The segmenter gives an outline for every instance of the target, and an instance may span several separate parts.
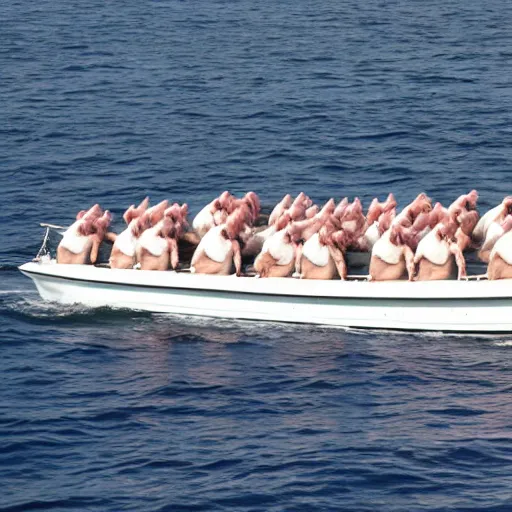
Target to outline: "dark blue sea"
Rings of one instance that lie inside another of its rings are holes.
[[[444,203],[476,187],[482,212],[512,192],[512,3],[502,0],[363,1],[249,0],[139,1],[15,0],[0,5],[0,511],[53,511],[477,511],[512,511],[512,337],[400,333],[202,319],[61,306],[43,302],[17,266],[36,255],[42,236],[39,221],[68,225],[77,211],[98,202],[116,215],[145,196],[189,203],[192,213],[225,189],[237,194],[254,189],[269,207],[286,193],[308,192],[316,202],[358,196],[365,202],[393,191],[402,206],[421,190]]]

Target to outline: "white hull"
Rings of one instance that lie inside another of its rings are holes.
[[[468,332],[512,332],[512,280],[492,281],[375,282],[353,281],[318,281],[276,278],[262,279],[247,277],[199,275],[186,273],[120,270],[81,265],[62,265],[54,263],[26,263],[19,269],[34,281],[42,298],[67,304],[78,303],[92,307],[126,308],[145,311],[214,317],[330,325],[350,327]]]

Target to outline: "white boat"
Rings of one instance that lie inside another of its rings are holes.
[[[469,332],[512,332],[512,280],[489,281],[482,280],[410,282],[404,281],[382,282],[369,282],[365,280],[331,281],[302,280],[291,278],[266,278],[201,275],[184,272],[127,270],[112,269],[87,265],[66,265],[44,258],[39,262],[30,262],[21,266],[20,270],[33,280],[42,298],[66,304],[77,303],[92,307],[128,308],[143,311],[226,318],[316,324],[364,328]]]

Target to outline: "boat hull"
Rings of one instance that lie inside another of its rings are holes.
[[[19,269],[33,280],[43,299],[68,304],[77,303],[92,307],[126,308],[143,311],[212,317],[302,323],[365,328],[469,332],[512,332],[512,281],[464,281],[410,282],[312,281],[280,278],[260,279],[249,277],[195,275],[186,273],[119,270],[80,265],[64,265],[45,263],[27,263]]]

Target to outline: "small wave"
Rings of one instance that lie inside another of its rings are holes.
[[[316,379],[318,380],[313,380],[305,384],[301,384],[298,388],[305,390],[311,389],[316,390],[325,390],[338,389],[339,385],[329,382],[323,379]]]
[[[428,409],[424,412],[431,414],[445,416],[443,415],[454,416],[477,416],[481,415],[486,414],[487,411],[478,409],[474,409],[465,407],[458,407],[454,406],[452,407],[448,407],[440,409]]]
[[[61,47],[61,49],[66,50],[84,50],[89,48],[89,45],[83,44],[75,44],[73,45],[66,45]]]
[[[27,501],[1,509],[1,512],[26,512],[31,510],[72,509],[93,506],[98,506],[103,507],[109,502],[101,498],[91,497],[75,497],[75,498],[52,500],[39,500]]]
[[[429,75],[425,74],[423,75],[413,75],[408,78],[413,82],[419,83],[436,84],[447,84],[451,83],[455,84],[466,83],[475,83],[476,79],[475,78],[461,77],[452,76],[436,75]]]
[[[41,137],[51,139],[56,138],[60,138],[69,136],[69,134],[64,132],[54,131],[52,131],[42,135],[44,136]]]
[[[379,140],[388,138],[399,137],[406,137],[410,135],[407,131],[396,130],[394,131],[378,132],[374,133],[358,134],[350,136],[351,135],[345,135],[343,138],[347,140]]]
[[[18,270],[18,266],[13,264],[0,264],[0,271],[11,271]]]
[[[113,160],[109,157],[97,154],[96,155],[77,157],[72,160],[72,163],[76,165],[78,164],[85,163],[97,163],[95,164],[104,163],[111,163],[112,161]]]
[[[141,161],[150,160],[151,160],[151,156],[139,156],[141,157],[136,157],[132,158],[119,160],[113,163],[116,164],[120,164],[127,165],[137,163]]]
[[[65,72],[68,71],[86,71],[87,69],[87,67],[86,66],[76,65],[68,65],[60,70]]]

